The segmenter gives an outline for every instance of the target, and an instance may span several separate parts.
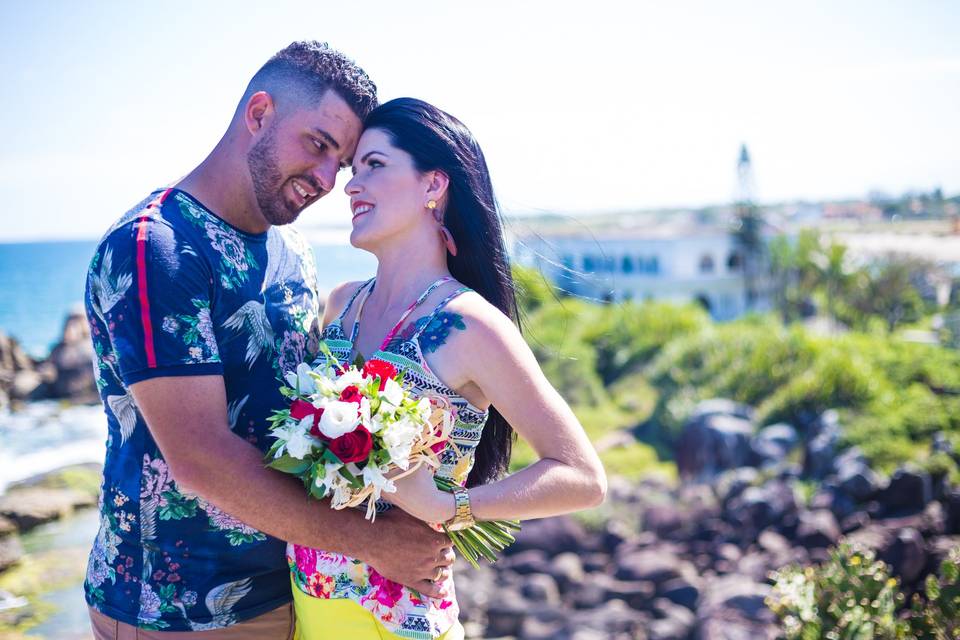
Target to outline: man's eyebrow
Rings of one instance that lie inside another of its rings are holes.
[[[339,143],[335,140],[331,134],[324,130],[316,127],[315,126],[312,130],[314,134],[322,138],[335,149],[339,151],[341,147]]]

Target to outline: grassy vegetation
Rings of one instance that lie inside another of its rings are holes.
[[[880,324],[863,323],[871,329],[825,336],[812,333],[799,324],[786,325],[775,315],[751,316],[726,324],[713,323],[701,308],[650,302],[604,305],[555,296],[538,273],[518,269],[526,336],[547,376],[571,405],[594,443],[601,443],[613,432],[627,430],[641,432],[644,442],[601,451],[609,472],[636,478],[649,471],[665,472],[682,425],[698,401],[721,396],[756,407],[758,426],[785,421],[802,430],[825,409],[839,409],[845,445],[858,445],[877,468],[886,472],[909,460],[960,481],[956,459],[929,451],[933,433],[942,432],[960,444],[960,351],[906,341]],[[514,467],[524,466],[536,457],[522,441],[516,447]]]

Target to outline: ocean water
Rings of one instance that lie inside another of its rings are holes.
[[[86,269],[96,246],[95,241],[74,241],[68,242],[14,243],[0,245],[0,331],[17,338],[30,355],[43,358],[61,335],[64,318],[71,309],[82,308]],[[376,268],[376,260],[372,255],[347,245],[318,245],[313,246],[318,266],[318,280],[321,291],[325,293],[338,283],[348,280],[364,279],[373,275]]]

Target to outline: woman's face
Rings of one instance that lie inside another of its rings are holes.
[[[350,239],[353,246],[371,251],[399,234],[405,234],[421,225],[431,224],[432,220],[426,207],[430,180],[415,168],[412,157],[404,151],[392,145],[389,137],[382,129],[368,129],[361,136],[354,157],[353,176],[344,189],[351,199],[352,221],[353,228]]]

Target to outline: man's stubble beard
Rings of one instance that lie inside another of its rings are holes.
[[[289,209],[281,191],[285,180],[280,170],[275,147],[275,136],[274,129],[270,128],[248,153],[247,162],[255,195],[261,214],[270,225],[284,225],[289,224],[296,220],[300,212]]]

